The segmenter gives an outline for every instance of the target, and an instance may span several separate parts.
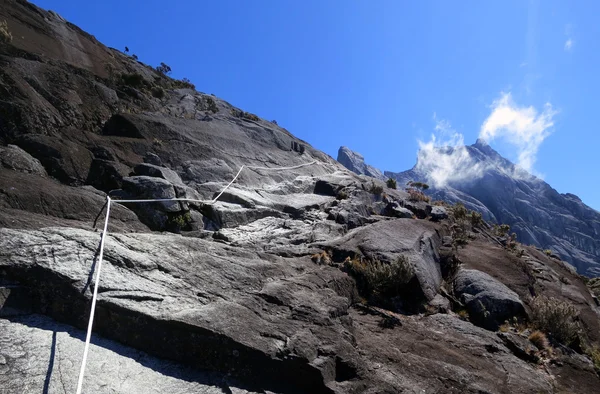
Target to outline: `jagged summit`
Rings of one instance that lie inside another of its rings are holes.
[[[337,161],[344,165],[345,167],[358,174],[370,176],[377,179],[383,180],[387,179],[382,172],[378,169],[372,166],[365,163],[364,157],[360,154],[351,150],[347,147],[343,146],[339,148],[338,153]]]

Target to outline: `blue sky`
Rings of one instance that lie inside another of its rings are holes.
[[[237,106],[269,120],[276,119],[280,125],[335,158],[340,144],[363,153],[367,162],[383,170],[400,171],[413,167],[420,142],[430,142],[432,134],[460,135],[466,144],[474,143],[485,127],[489,143],[512,161],[523,162],[560,192],[572,192],[600,211],[600,140],[595,119],[600,80],[600,23],[600,1],[422,1],[287,1],[265,0],[243,1],[148,0],[142,1],[117,1],[33,0],[40,7],[53,10],[90,33],[106,45],[120,49],[126,46],[144,62],[154,66],[163,61],[172,67],[174,78],[188,77],[201,92],[213,93]]]

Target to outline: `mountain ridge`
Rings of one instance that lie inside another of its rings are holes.
[[[485,219],[500,223],[509,224],[522,242],[554,251],[566,261],[574,265],[579,272],[592,276],[600,275],[600,212],[584,204],[578,196],[570,193],[560,194],[543,180],[523,170],[502,156],[483,140],[479,138],[474,144],[465,146],[445,147],[437,147],[429,151],[420,151],[417,156],[417,163],[409,170],[401,172],[384,171],[385,176],[396,180],[399,186],[403,186],[410,181],[428,182],[431,186],[429,193],[431,198],[463,203],[470,209],[480,211]],[[444,168],[440,168],[440,163],[446,163],[451,167],[446,173]]]

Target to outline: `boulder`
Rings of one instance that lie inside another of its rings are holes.
[[[151,152],[147,152],[143,159],[145,163],[146,163],[158,166],[162,166],[162,161],[159,156]]]
[[[518,295],[506,286],[489,275],[481,271],[470,269],[460,269],[456,277],[454,284],[454,289],[455,293],[466,306],[471,321],[480,326],[492,330],[496,330],[506,320],[516,316],[522,316],[525,312],[523,304]]]
[[[156,177],[164,179],[168,181],[174,185],[182,185],[183,183],[181,179],[178,174],[174,171],[170,169],[156,165],[147,163],[143,163],[135,166],[134,169],[134,173],[137,175]]]
[[[413,216],[413,212],[408,209],[403,207],[397,202],[394,201],[389,203],[388,204],[383,212],[388,216],[399,218],[412,218]]]
[[[437,221],[435,222],[448,218],[448,214],[446,208],[445,208],[441,206],[433,206],[431,212],[430,216],[432,221]]]
[[[122,181],[123,183],[123,189],[136,199],[171,199],[176,198],[176,194],[173,185],[168,181],[164,179],[148,176],[141,176],[124,177]],[[164,202],[151,203],[161,207],[164,212],[177,212],[182,210],[179,202],[175,201],[171,202],[168,201]]]
[[[29,173],[41,176],[47,176],[47,172],[42,165],[39,160],[38,160],[22,149],[15,145],[9,145],[5,147],[0,146],[0,164],[5,168],[17,171]]]
[[[334,260],[343,261],[346,257],[361,254],[370,259],[375,259],[385,263],[392,263],[402,256],[408,259],[414,270],[416,281],[416,287],[411,289],[411,297],[416,301],[433,300],[438,293],[442,279],[438,249],[441,244],[441,239],[433,223],[413,220],[396,220],[382,221],[360,227],[350,232],[345,236],[332,241],[318,244],[322,248],[331,250]]]
[[[130,174],[130,168],[125,165],[118,162],[100,159],[95,158],[92,162],[87,176],[86,183],[93,186],[99,190],[106,192],[116,189],[120,189],[122,186],[122,179]]]

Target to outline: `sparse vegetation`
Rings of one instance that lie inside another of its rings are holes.
[[[147,84],[146,80],[144,78],[141,74],[137,73],[125,73],[120,76],[122,84],[132,87],[137,88],[141,88],[146,86]]]
[[[578,312],[575,306],[568,302],[565,302],[553,297],[538,296],[532,299],[531,304],[531,322],[533,327],[550,335],[552,339],[564,344],[568,345],[573,342],[579,333],[579,326],[576,320],[578,316]]]
[[[135,60],[137,61],[138,60],[138,56],[136,54],[132,54],[132,56],[131,57]]]
[[[348,198],[349,197],[347,191],[343,189],[339,191],[338,191],[336,195],[336,199],[339,200],[344,200]]]
[[[374,183],[373,180],[370,188],[370,192],[374,194],[379,196],[380,195],[383,193],[383,187],[380,185]]]
[[[421,182],[410,181],[406,184],[409,186],[416,189],[425,190],[429,189],[429,185],[425,183]]]
[[[377,260],[371,260],[358,256],[353,259],[347,258],[344,265],[346,270],[356,279],[359,286],[366,295],[372,295],[378,297],[392,297],[398,295],[409,281],[414,277],[414,270],[411,264],[404,256],[391,263],[381,262]]]
[[[163,62],[162,61],[160,65],[156,67],[156,71],[165,76],[169,74],[172,70],[171,70],[170,66],[169,66]]]
[[[157,138],[153,138],[153,144],[155,147],[159,147],[163,145],[163,141]]]
[[[176,213],[170,216],[166,224],[166,230],[178,233],[186,228],[192,220],[189,211],[184,213]]]
[[[6,43],[10,43],[11,42],[13,37],[12,36],[11,32],[9,30],[7,22],[4,20],[0,22],[0,42]]]
[[[256,115],[248,112],[244,112],[243,117],[245,119],[251,120],[254,121],[259,121],[259,117]]]
[[[396,189],[397,187],[397,181],[395,179],[391,178],[389,178],[386,182],[387,187],[392,189]]]
[[[547,338],[545,334],[539,330],[535,330],[530,334],[528,338],[539,350],[543,350],[549,347],[549,343]]]
[[[494,225],[493,229],[493,233],[498,236],[501,237],[503,237],[507,235],[510,230],[510,226],[507,224],[502,224],[500,225]]]
[[[273,125],[278,125],[278,124],[276,120],[272,120],[271,123],[275,124]]]
[[[164,98],[166,94],[165,90],[161,87],[160,86],[156,86],[151,89],[152,96],[159,99],[160,99]]]
[[[311,256],[311,260],[315,263],[321,265],[329,265],[333,262],[332,261],[329,255],[326,251],[322,251],[321,253],[316,253]]]
[[[219,110],[213,98],[211,97],[205,97],[206,106],[208,111],[215,113],[217,113]]]
[[[422,192],[413,188],[409,188],[405,191],[409,194],[409,200],[412,201],[417,202],[421,201],[428,202],[430,201],[430,197],[426,195]]]
[[[553,254],[552,250],[548,249],[544,250],[544,252],[547,256],[551,256]]]
[[[481,226],[484,222],[481,213],[475,211],[471,211],[470,215],[471,223],[472,226],[475,227]]]
[[[586,353],[592,360],[595,369],[598,374],[600,374],[600,348],[596,345],[593,346],[588,349],[587,349]]]

